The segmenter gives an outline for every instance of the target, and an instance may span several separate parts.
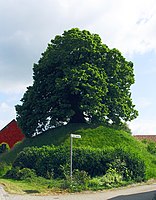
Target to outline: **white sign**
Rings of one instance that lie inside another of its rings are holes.
[[[71,138],[81,138],[81,135],[71,134]]]

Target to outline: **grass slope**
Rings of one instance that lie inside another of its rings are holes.
[[[82,128],[86,128],[89,126],[86,124],[68,124],[68,125],[60,127],[44,132],[44,133],[33,138],[26,138],[21,142],[20,142],[17,144],[15,146],[12,150],[7,153],[6,153],[1,156],[0,157],[0,161],[13,162],[16,157],[16,155],[26,147],[28,147],[35,146],[40,147],[44,145],[56,145],[56,146],[64,144],[65,140],[67,140],[68,137],[69,139],[70,134]]]
[[[136,140],[134,137],[127,133],[121,130],[117,130],[103,126],[95,127],[83,124],[69,124],[65,126],[64,126],[54,129],[48,131],[43,134],[39,135],[34,138],[27,138],[20,143],[16,145],[14,149],[0,157],[1,162],[2,161],[11,162],[16,158],[16,156],[23,148],[32,146],[36,146],[40,147],[44,145],[65,145],[69,146],[70,144],[70,134],[72,133],[79,134],[83,137],[80,139],[73,139],[73,146],[77,146],[75,147],[81,146],[97,148],[120,148],[125,149],[129,151],[133,151],[133,153],[138,155],[144,159],[146,164],[147,172],[146,171],[147,175],[148,178],[152,177],[156,177],[156,156],[152,156],[151,154],[147,152],[145,145],[141,142]]]

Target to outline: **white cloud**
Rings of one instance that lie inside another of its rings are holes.
[[[137,109],[140,110],[147,109],[149,107],[153,104],[153,101],[147,97],[140,97],[142,98],[138,98],[135,102],[136,106],[137,104]]]
[[[0,103],[0,112],[1,110],[0,115],[2,116],[0,120],[0,127],[2,128],[7,124],[13,119],[15,118],[15,112],[14,107],[11,106],[5,102],[1,102],[3,103]]]
[[[21,79],[21,81],[17,80],[16,81],[8,80],[0,80],[0,89],[1,93],[10,94],[21,94],[21,95],[26,91],[27,87],[31,85],[32,82],[31,81],[27,83],[24,83],[24,80],[23,83]]]
[[[10,107],[4,102],[3,101],[0,105],[0,108],[1,112],[6,112],[10,111]]]
[[[136,119],[129,123],[129,127],[130,127],[133,133],[133,135],[155,135],[156,131],[156,119],[151,119],[147,120],[146,118],[146,120],[140,119]]]
[[[156,43],[155,34],[156,30],[155,26],[156,20],[156,3],[152,0],[148,0],[126,1],[119,0],[121,1],[112,1],[112,6],[108,10],[108,12],[104,13],[100,20],[94,25],[95,29],[100,30],[100,35],[102,35],[103,39],[108,38],[110,45],[120,49],[122,52],[130,54],[137,53],[144,53],[152,50],[156,50]],[[106,32],[106,38],[104,36]]]

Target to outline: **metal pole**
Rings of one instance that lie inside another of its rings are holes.
[[[72,182],[72,139],[73,141],[71,134],[70,137],[70,176]]]

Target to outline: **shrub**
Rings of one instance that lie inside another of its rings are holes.
[[[35,169],[37,164],[37,160],[38,161],[40,157],[40,153],[38,148],[34,147],[28,147],[26,148],[18,154],[16,159],[14,163],[13,162],[13,167],[17,167],[17,166],[21,168],[26,168]]]
[[[2,176],[6,174],[8,170],[9,171],[11,169],[11,165],[4,162],[0,162],[0,176]]]
[[[90,178],[86,172],[84,171],[80,171],[77,169],[76,168],[73,172],[72,177],[71,179],[69,171],[70,170],[64,171],[65,176],[66,175],[61,187],[64,189],[68,189],[72,192],[81,191],[88,188],[88,185]],[[64,168],[63,166],[63,170],[65,170],[68,168]]]
[[[7,172],[4,176],[5,178],[9,178],[13,179],[18,180],[18,173],[20,169],[19,167],[13,168],[15,167],[12,168],[8,171]]]
[[[33,169],[36,171],[37,175],[42,176],[48,178],[47,175],[49,173],[53,173],[54,177],[55,178],[59,177],[63,177],[62,171],[60,166],[62,165],[63,166],[70,163],[70,149],[62,146],[57,148],[51,147],[44,147],[40,148],[34,147],[30,148],[25,148],[17,157],[14,163],[13,164],[14,167],[27,168]],[[111,159],[108,152],[103,151],[103,150],[87,148],[74,148],[73,151],[73,169],[77,169],[85,171],[90,175],[93,176],[104,174],[108,167],[106,165]]]
[[[117,185],[122,183],[123,179],[122,175],[118,173],[116,169],[109,168],[111,169],[108,169],[106,173],[100,180],[102,184],[104,187],[108,187],[109,188],[113,186],[117,186]]]
[[[156,142],[149,142],[147,146],[147,151],[151,153],[152,154],[156,155]]]
[[[139,154],[137,155],[135,151],[134,153],[129,149],[125,150],[121,149],[116,149],[114,156],[117,158],[120,158],[120,160],[126,163],[126,171],[124,170],[125,171],[121,170],[124,172],[124,177],[127,181],[129,179],[137,181],[137,182],[144,181],[146,176],[145,169],[145,163],[143,159],[139,156]],[[120,169],[119,172],[120,173],[121,173]]]
[[[88,187],[92,189],[92,190],[96,190],[103,189],[103,183],[101,181],[101,177],[95,177],[91,179],[90,178],[88,185]]]
[[[54,176],[54,178],[59,177],[61,177],[62,173],[61,168],[60,170],[60,165],[65,165],[63,164],[67,163],[67,158],[69,161],[69,153],[66,148],[61,148],[63,147],[56,148],[53,146],[44,146],[40,148],[34,147],[25,148],[24,150],[19,153],[13,164],[14,167],[27,168],[33,169],[35,170],[37,175],[40,176],[42,176],[46,178],[50,178]],[[68,153],[68,157],[67,155]]]
[[[99,176],[105,174],[105,173],[108,168],[107,163],[109,163],[112,161],[113,157],[109,155],[112,155],[112,150],[110,149],[105,150],[99,149],[88,148],[80,147],[82,148],[77,148],[73,149],[73,169],[77,169],[86,171],[91,177]]]
[[[107,171],[110,167],[118,173],[122,175],[124,180],[130,180],[141,181],[145,179],[145,166],[144,162],[136,153],[122,148],[118,149],[109,148],[105,149],[99,149],[80,147],[82,148],[73,148],[73,170],[76,169],[80,171],[85,171],[88,175],[92,177],[105,175]],[[39,148],[35,147],[29,148],[24,149],[17,157],[13,165],[15,167],[35,169],[37,175],[42,176],[46,178],[50,178],[52,177],[56,178],[58,177],[62,178],[65,176],[62,172],[61,166],[65,166],[65,165],[70,163],[70,149],[64,146],[59,147],[49,146]]]
[[[122,175],[118,173],[116,169],[109,168],[104,176],[100,177],[96,177],[90,180],[89,181],[89,185],[88,183],[89,188],[91,188],[95,190],[103,189],[106,188],[110,188],[120,186],[124,184]]]
[[[14,167],[6,173],[5,177],[7,178],[11,178],[17,180],[21,180],[32,179],[36,177],[36,174],[34,170],[27,168],[23,168],[21,169],[17,167],[15,169]]]
[[[7,143],[4,143],[0,144],[0,154],[6,152],[10,150],[10,148],[8,144]]]
[[[21,180],[32,179],[36,177],[36,175],[35,170],[34,170],[27,168],[23,168],[19,170],[17,175],[19,180]]]
[[[123,180],[126,180],[127,181],[131,179],[131,175],[130,170],[129,170],[125,160],[121,160],[121,158],[115,158],[114,161],[108,164],[110,170],[111,169],[117,171],[115,172],[121,175]],[[107,169],[107,171],[106,174],[108,171]]]

